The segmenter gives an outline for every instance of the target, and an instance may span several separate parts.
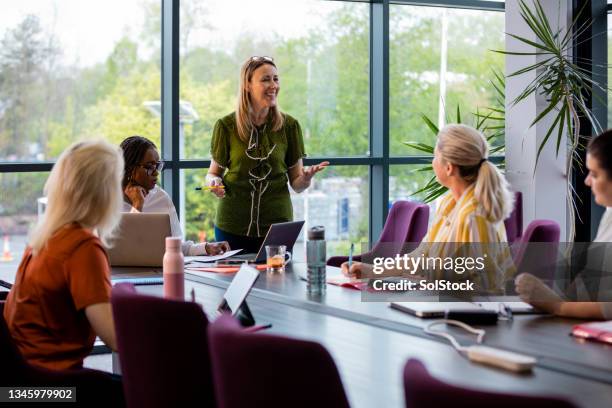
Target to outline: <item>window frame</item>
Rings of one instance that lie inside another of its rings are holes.
[[[425,164],[431,162],[432,156],[422,155],[391,157],[389,150],[389,4],[471,9],[504,12],[506,3],[486,0],[421,0],[417,1],[399,0],[321,0],[325,1],[354,1],[370,3],[370,98],[369,102],[370,156],[347,157],[333,156],[310,157],[303,160],[305,165],[312,165],[326,159],[332,165],[365,165],[369,167],[369,242],[376,242],[381,233],[388,213],[389,191],[389,173],[391,165]],[[162,186],[172,198],[178,213],[180,211],[181,196],[185,195],[181,188],[181,169],[208,169],[211,160],[199,160],[181,159],[179,149],[179,100],[180,0],[160,0],[162,13],[161,37],[162,41],[161,74],[162,125],[161,142],[162,157],[166,164],[162,174]],[[16,162],[0,162],[0,173],[51,171],[54,161],[28,163]],[[502,162],[504,157],[494,157],[493,161]],[[612,5],[608,5],[608,10],[612,10]]]

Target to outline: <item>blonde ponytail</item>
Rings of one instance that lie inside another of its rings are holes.
[[[507,181],[496,166],[488,160],[489,147],[484,135],[472,127],[460,124],[450,124],[440,130],[436,147],[444,160],[458,166],[460,176],[468,182],[474,184],[474,196],[481,206],[486,218],[493,222],[503,221],[509,216],[513,206],[513,199]]]
[[[477,200],[482,206],[488,219],[495,223],[504,220],[510,215],[513,205],[513,197],[509,189],[508,184],[505,178],[494,164],[486,159],[480,166],[475,183],[474,193]]]

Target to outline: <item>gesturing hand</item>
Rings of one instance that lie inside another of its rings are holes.
[[[320,163],[319,164],[310,166],[311,167],[305,168],[303,170],[303,176],[306,180],[310,181],[315,174],[321,171],[330,164],[328,161],[324,161]]]

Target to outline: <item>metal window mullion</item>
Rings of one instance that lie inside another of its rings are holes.
[[[590,0],[589,9],[584,10],[582,16],[592,23],[590,29],[582,36],[587,38],[581,40],[575,47],[575,55],[591,59],[590,65],[583,60],[578,61],[578,65],[585,69],[591,69],[591,78],[600,84],[601,88],[593,87],[593,95],[589,97],[590,107],[595,118],[599,123],[602,129],[607,129],[608,101],[607,97],[608,79],[608,42],[606,33],[608,29],[608,13],[612,5],[608,5],[606,0]],[[576,220],[576,240],[587,241],[594,239],[605,208],[596,204],[589,188],[584,185],[584,179],[586,175],[586,170],[581,171],[580,167],[575,166],[574,178],[573,182],[574,188],[582,198],[582,202],[577,202],[579,214]],[[596,134],[585,119],[581,119],[581,134],[595,136]],[[583,2],[574,0],[574,14],[583,7]],[[585,161],[585,152],[580,155]]]
[[[5,162],[0,164],[0,173],[17,173],[42,172],[46,172],[51,170],[55,163],[53,162],[38,162],[26,163],[22,162],[18,163]]]
[[[180,159],[179,142],[179,29],[179,14],[180,0],[162,0],[162,64],[161,75],[162,123],[161,146],[163,159],[170,164],[162,173],[162,185],[171,197],[177,212],[180,212],[180,170],[178,164]]]
[[[406,5],[421,6],[436,7],[483,10],[504,12],[505,8],[505,3],[485,0],[440,0],[390,0],[391,4]]]
[[[370,163],[370,177],[369,240],[371,244],[377,241],[382,231],[388,212],[389,190],[389,0],[383,1],[371,4],[370,26],[370,147],[372,159],[378,159],[378,163]]]

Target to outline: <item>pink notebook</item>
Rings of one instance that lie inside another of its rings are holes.
[[[329,284],[360,291],[367,289],[368,285],[367,280],[363,280],[355,279],[343,276],[335,276],[327,278],[326,282]]]
[[[571,334],[576,337],[578,337],[610,344],[612,344],[612,321],[608,321],[604,322],[596,322],[580,324],[573,327]]]

